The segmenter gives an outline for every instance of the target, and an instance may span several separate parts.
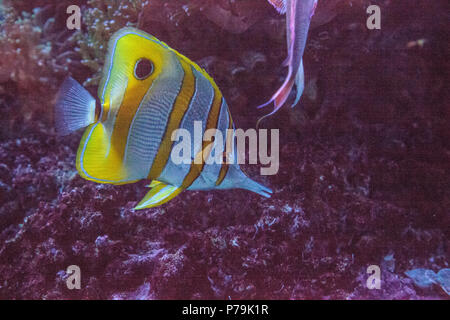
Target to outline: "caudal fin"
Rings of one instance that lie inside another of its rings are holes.
[[[300,65],[296,73],[293,73],[290,66],[289,74],[282,86],[279,89],[272,97],[269,101],[264,104],[257,107],[257,108],[261,108],[273,103],[275,108],[268,114],[258,119],[256,127],[258,128],[261,121],[267,117],[271,116],[281,108],[286,102],[295,84],[296,90],[296,97],[294,102],[292,105],[293,108],[298,103],[303,93],[304,87],[304,75],[303,62],[301,59]]]
[[[63,83],[58,93],[55,108],[55,124],[57,135],[67,135],[79,129],[87,126],[95,121],[95,110],[96,104],[95,100],[90,93],[77,82],[77,81],[70,77],[67,77]]]
[[[274,110],[268,115],[271,115],[277,111],[286,101],[293,87],[295,79],[295,75],[291,73],[293,72],[292,71],[290,67],[289,73],[285,81],[282,85],[272,97],[269,101],[257,107],[258,108],[262,108],[272,103],[274,103]]]
[[[296,97],[294,102],[292,105],[293,108],[299,101],[303,93],[304,87],[304,77],[303,60],[301,60],[300,65],[295,78],[296,93]]]

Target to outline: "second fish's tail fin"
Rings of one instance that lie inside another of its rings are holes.
[[[269,101],[257,107],[258,108],[262,108],[272,103],[274,104],[274,109],[268,114],[260,118],[257,123],[256,127],[258,128],[260,123],[263,119],[272,115],[280,109],[286,102],[295,84],[296,90],[296,97],[294,102],[291,107],[294,107],[298,103],[302,95],[304,88],[304,74],[303,63],[302,59],[298,70],[292,70],[292,66],[289,66],[289,72],[287,78],[283,84],[272,97]]]
[[[95,114],[96,102],[94,97],[74,79],[68,76],[62,84],[58,93],[55,108],[55,124],[57,135],[67,135],[81,128],[83,128],[95,122]]]
[[[303,93],[304,87],[304,77],[303,60],[301,60],[299,68],[297,71],[295,79],[296,93],[296,97],[294,102],[292,105],[293,108],[299,102],[301,97]]]

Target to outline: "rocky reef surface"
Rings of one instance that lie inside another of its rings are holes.
[[[271,200],[240,190],[200,192],[186,192],[161,207],[137,212],[131,210],[146,192],[145,182],[122,186],[103,185],[85,181],[76,174],[75,155],[81,133],[57,139],[52,124],[54,93],[65,76],[71,75],[95,92],[108,38],[117,29],[131,24],[157,36],[207,69],[222,90],[238,126],[249,129],[264,112],[256,109],[281,83],[287,71],[280,66],[285,57],[284,20],[264,1],[195,0],[191,1],[114,1],[110,0],[60,1],[3,1],[0,16],[0,235],[0,299],[248,299],[449,299],[440,286],[419,289],[404,272],[418,267],[437,271],[450,266],[450,118],[448,80],[448,3],[444,1],[370,1],[382,9],[382,30],[367,30],[366,23],[368,1],[320,1],[305,54],[306,90],[301,102],[295,109],[285,108],[262,123],[265,128],[280,128],[280,169],[278,175],[259,177],[258,166],[245,166],[245,172],[275,190]],[[75,3],[82,7],[83,23],[80,32],[65,29],[66,5]],[[70,264],[81,267],[82,290],[68,290],[65,271]],[[382,282],[379,291],[366,288],[367,266],[380,265]]]

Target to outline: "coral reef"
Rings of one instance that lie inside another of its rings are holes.
[[[0,54],[2,58],[0,62],[0,92],[9,93],[16,91],[19,99],[23,118],[30,120],[38,117],[50,120],[52,113],[45,112],[48,108],[49,103],[53,98],[62,79],[67,76],[69,72],[77,76],[85,72],[80,62],[79,56],[75,51],[76,42],[71,31],[67,30],[65,10],[68,4],[74,1],[61,1],[56,5],[50,5],[47,0],[32,4],[28,1],[11,1],[5,0],[5,20],[0,27]],[[43,4],[40,8],[38,3]]]
[[[84,84],[88,86],[91,85],[97,85],[100,79],[103,62],[107,49],[107,44],[112,34],[116,31],[125,26],[137,26],[139,20],[140,14],[149,3],[149,1],[132,0],[118,1],[111,0],[107,1],[101,0],[88,0],[86,9],[83,12],[82,20],[85,31],[77,33],[77,40],[78,46],[77,50],[81,56],[81,63],[91,69],[93,76],[87,79]]]
[[[0,131],[0,299],[173,299],[219,298],[224,299],[448,299],[447,293],[438,285],[422,288],[404,273],[417,268],[433,270],[449,269],[450,245],[450,187],[450,137],[446,61],[447,2],[419,0],[415,6],[399,1],[376,1],[383,9],[382,31],[366,29],[365,1],[319,1],[318,14],[305,55],[306,95],[296,108],[283,110],[263,123],[266,128],[280,128],[280,170],[277,175],[258,178],[275,191],[270,200],[243,191],[185,192],[162,207],[141,211],[131,210],[146,191],[145,182],[120,186],[104,185],[85,181],[76,174],[75,153],[82,133],[57,139],[50,124],[54,91],[67,74],[95,85],[109,34],[129,23],[157,36],[205,67],[222,89],[238,127],[252,127],[263,112],[255,109],[284,80],[285,72],[281,65],[285,57],[284,20],[264,1],[112,1],[106,0],[74,1],[82,6],[83,24],[81,31],[64,30],[66,1],[60,1],[60,6],[49,6],[47,1],[22,1],[5,1],[4,22],[0,28],[0,106],[3,116]],[[81,269],[82,290],[69,290],[65,284],[67,266],[78,265]],[[381,266],[381,290],[366,288],[367,266]],[[254,178],[260,172],[256,166],[245,166],[245,171]],[[230,29],[230,15],[243,23]]]

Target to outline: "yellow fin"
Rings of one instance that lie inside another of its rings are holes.
[[[156,187],[156,186],[161,184],[162,182],[156,180],[152,180],[150,184],[148,185],[147,186],[147,187],[152,188]]]
[[[156,182],[160,182],[148,192],[135,208],[135,210],[139,210],[148,208],[152,208],[163,204],[169,201],[175,197],[183,191],[182,188],[170,185],[158,181]],[[153,180],[152,184],[155,182]]]

